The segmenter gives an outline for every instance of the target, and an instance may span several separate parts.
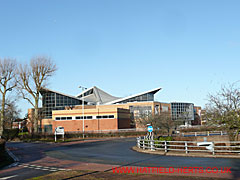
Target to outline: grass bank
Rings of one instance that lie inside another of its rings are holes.
[[[88,171],[61,171],[53,173],[44,176],[36,177],[29,180],[57,180],[68,179],[75,180],[79,179],[84,180],[99,180],[97,179],[104,180],[119,180],[126,179],[137,180],[141,179],[148,180],[156,179],[161,180],[177,180],[175,179],[182,180],[222,180],[222,178],[199,177],[195,177],[191,176],[192,177],[182,176],[169,176],[163,175],[143,174],[118,174],[110,172],[89,171]]]

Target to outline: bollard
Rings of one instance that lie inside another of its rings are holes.
[[[214,142],[212,142],[213,144],[212,150],[212,154],[215,155]]]
[[[185,153],[188,154],[188,151],[187,142],[185,142]]]
[[[165,153],[167,153],[167,141],[165,141]]]
[[[154,142],[155,141],[151,140],[150,145],[151,150],[154,151],[155,150],[154,147]]]
[[[140,148],[140,137],[138,137],[137,140],[137,147]]]

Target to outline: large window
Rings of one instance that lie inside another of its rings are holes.
[[[41,91],[42,99],[42,108],[43,106],[42,114],[43,118],[52,118],[52,111],[55,110],[64,110],[66,106],[82,105],[82,101],[75,98],[70,97],[66,96],[63,95],[55,92],[47,91]],[[85,103],[86,105],[86,102]]]
[[[132,113],[133,118],[135,118],[145,115],[151,115],[152,111],[152,107],[150,106],[130,106],[129,108],[130,110],[131,115]]]
[[[148,93],[146,94],[145,94],[131,98],[118,102],[116,103],[121,103],[134,102],[149,101],[154,101],[154,94],[152,93]]]
[[[175,120],[194,120],[194,111],[193,106],[195,106],[191,103],[171,103],[172,119]]]

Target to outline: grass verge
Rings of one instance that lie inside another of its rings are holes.
[[[157,175],[147,174],[115,174],[111,172],[107,172],[89,171],[60,171],[58,172],[57,172],[42,176],[33,178],[28,180],[75,180],[79,179],[86,180],[119,180],[126,179],[137,180],[141,179],[148,180],[156,179],[161,180],[176,180],[174,179],[183,180],[220,180],[220,178],[202,177],[196,177],[176,176]]]

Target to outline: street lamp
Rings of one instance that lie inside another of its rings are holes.
[[[83,140],[84,138],[84,125],[85,127],[84,122],[84,93],[82,93],[82,112],[83,126]],[[80,86],[78,87],[82,89],[82,92],[84,92],[84,90],[88,89],[82,86]]]

